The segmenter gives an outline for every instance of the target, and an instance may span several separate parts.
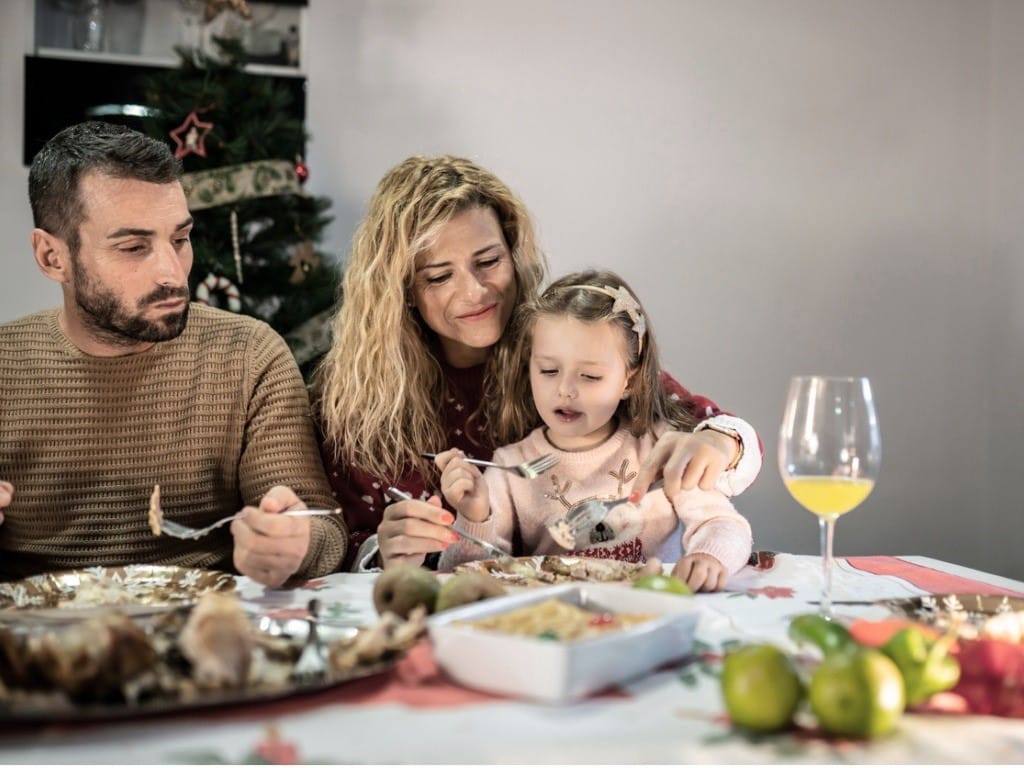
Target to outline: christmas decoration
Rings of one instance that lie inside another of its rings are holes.
[[[232,10],[240,16],[247,20],[252,18],[251,10],[248,5],[247,0],[204,0],[204,23],[208,23],[218,16],[223,10]]]
[[[305,88],[302,78],[259,75],[246,72],[243,45],[235,38],[213,37],[217,54],[182,50],[180,67],[151,74],[142,80],[146,103],[155,113],[143,119],[143,128],[150,136],[166,141],[183,116],[191,112],[216,129],[209,135],[197,133],[195,148],[206,135],[205,154],[193,150],[181,155],[185,173],[183,183],[195,224],[191,235],[194,262],[190,283],[195,296],[214,294],[231,309],[235,298],[241,311],[266,321],[289,342],[307,376],[329,342],[329,334],[318,329],[334,311],[341,271],[334,259],[316,251],[329,220],[330,200],[313,195],[301,185],[298,168],[305,153],[307,137],[302,119]],[[188,127],[178,134],[185,147]],[[298,268],[303,278],[292,282]]]
[[[244,282],[242,259],[239,243],[237,209],[233,208],[230,213],[230,220],[232,249],[237,277],[240,284]]]
[[[262,160],[185,174],[183,178],[190,210],[194,211],[260,197],[288,194],[305,195],[294,167],[287,160]]]
[[[301,155],[297,155],[294,170],[298,179],[301,184],[305,184],[309,177],[309,167],[305,164]]]
[[[199,120],[197,112],[193,110],[185,119],[183,123],[168,133],[176,144],[175,156],[180,159],[193,152],[202,157],[206,157],[205,138],[213,127],[213,123],[204,122]]]
[[[226,277],[209,273],[196,288],[194,293],[196,302],[210,305],[211,294],[218,292],[223,292],[227,310],[234,312],[240,312],[242,308],[240,292],[237,286]],[[218,302],[215,306],[221,306]]]
[[[296,245],[293,250],[293,255],[289,262],[293,269],[289,282],[294,285],[302,282],[311,271],[319,266],[319,258],[316,254],[313,243],[307,240]]]

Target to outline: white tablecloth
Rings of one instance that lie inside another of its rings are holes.
[[[707,655],[656,673],[616,690],[563,706],[537,704],[474,692],[452,684],[435,666],[425,640],[388,673],[344,684],[328,691],[268,703],[101,724],[0,725],[0,762],[21,764],[232,763],[275,760],[308,763],[838,763],[1018,763],[1024,760],[1024,721],[992,717],[907,714],[894,735],[870,742],[827,739],[807,730],[755,739],[734,731],[727,721],[711,663],[724,642],[765,640],[787,645],[786,630],[790,616],[815,610],[820,588],[820,561],[818,557],[779,555],[770,569],[748,567],[731,580],[725,593],[695,596],[703,609],[696,640]],[[910,597],[932,592],[1007,590],[1024,595],[1023,583],[925,558],[879,558],[837,560],[833,591],[836,601],[869,601],[879,598]],[[292,591],[272,591],[241,579],[240,594],[253,609],[282,613],[305,605],[313,594],[320,599],[328,622],[366,624],[376,621],[371,599],[372,575],[337,574]],[[883,619],[888,611],[876,605],[841,605],[844,615]]]

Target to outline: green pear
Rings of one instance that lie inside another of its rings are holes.
[[[375,580],[373,588],[373,598],[376,609],[381,616],[388,611],[406,619],[410,612],[419,605],[424,605],[428,614],[434,612],[440,586],[434,573],[422,567],[405,563],[399,563],[386,568]]]
[[[462,572],[453,575],[442,583],[437,597],[436,608],[437,612],[505,594],[505,588],[498,580],[488,574],[476,572]]]

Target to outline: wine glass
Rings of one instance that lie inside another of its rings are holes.
[[[835,520],[856,507],[871,493],[878,474],[881,458],[881,442],[870,382],[864,377],[799,376],[791,378],[780,432],[778,458],[780,471],[784,484],[796,501],[819,518],[823,578],[820,613],[828,618],[832,616],[831,601],[832,553]]]

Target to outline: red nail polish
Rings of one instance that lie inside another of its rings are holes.
[[[442,523],[446,525],[450,525],[454,523],[455,517],[451,513],[445,512],[442,516]]]
[[[632,492],[629,498],[630,503],[636,504],[641,498],[641,494],[637,492]]]

